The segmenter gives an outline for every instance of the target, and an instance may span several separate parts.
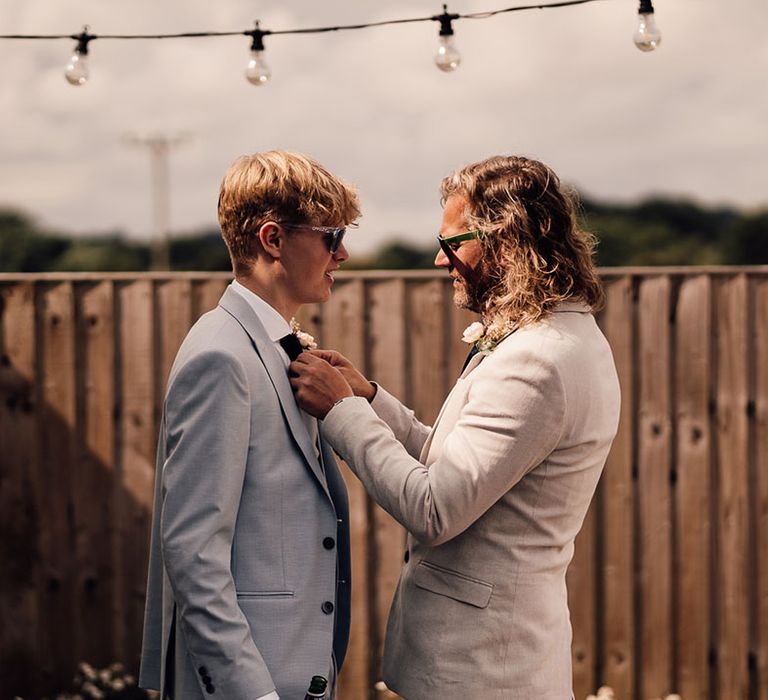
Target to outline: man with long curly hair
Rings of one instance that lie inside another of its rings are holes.
[[[467,330],[475,349],[431,429],[421,424],[411,412],[382,388],[367,381],[346,359],[331,350],[304,354],[291,365],[293,386],[301,406],[323,420],[323,434],[363,483],[370,495],[409,531],[405,562],[389,616],[384,656],[384,681],[406,700],[431,700],[436,697],[564,700],[572,696],[571,639],[565,572],[618,425],[620,395],[611,351],[592,314],[602,303],[602,293],[592,260],[594,238],[576,226],[574,204],[550,168],[530,158],[498,156],[465,167],[442,181],[444,212],[437,264],[453,277],[455,304],[479,312],[482,320]]]

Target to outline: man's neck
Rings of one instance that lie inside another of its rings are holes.
[[[235,274],[235,278],[238,283],[250,290],[275,309],[286,321],[290,321],[296,314],[299,306],[287,300],[273,280],[265,280],[256,274],[246,275]]]

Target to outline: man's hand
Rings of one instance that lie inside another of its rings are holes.
[[[289,368],[290,382],[293,388],[298,405],[308,413],[316,418],[324,419],[327,414],[336,402],[345,397],[353,396],[354,392],[342,374],[323,359],[310,352],[303,352],[291,363]]]
[[[324,360],[340,372],[353,391],[355,396],[366,398],[370,403],[376,394],[376,386],[366,379],[354,366],[350,361],[338,352],[331,350],[319,349],[308,351],[308,353]]]

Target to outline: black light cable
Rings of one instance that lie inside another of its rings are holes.
[[[271,72],[264,58],[264,36],[317,34],[423,22],[438,22],[440,26],[435,63],[440,70],[447,72],[455,70],[461,62],[461,57],[455,46],[453,22],[464,19],[484,19],[507,13],[537,9],[548,9],[587,4],[599,0],[563,0],[551,3],[521,5],[490,11],[465,13],[449,13],[447,5],[443,5],[443,13],[426,17],[395,19],[364,23],[278,30],[261,29],[258,20],[254,29],[239,31],[210,31],[152,34],[91,34],[86,26],[80,34],[10,34],[0,35],[0,40],[48,40],[71,39],[78,42],[65,71],[66,80],[73,85],[84,85],[89,78],[88,63],[89,43],[98,39],[121,40],[145,40],[245,36],[251,39],[250,58],[245,71],[245,78],[253,85],[264,85],[270,80]],[[652,0],[640,0],[638,25],[634,35],[635,45],[646,52],[655,49],[660,42],[661,37],[656,25]]]

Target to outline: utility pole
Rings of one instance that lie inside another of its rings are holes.
[[[157,133],[148,135],[128,134],[124,138],[130,144],[144,147],[148,149],[151,161],[151,192],[153,233],[151,245],[151,269],[156,270],[170,270],[170,240],[169,207],[170,184],[169,169],[169,155],[171,150],[190,138],[187,134],[169,136]]]

